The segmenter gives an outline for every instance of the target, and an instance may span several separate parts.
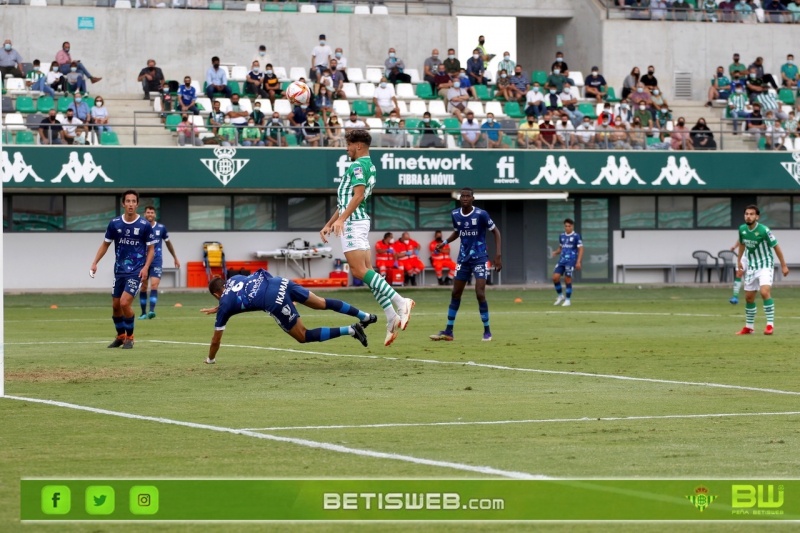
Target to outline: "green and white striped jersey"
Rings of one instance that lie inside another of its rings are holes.
[[[338,210],[340,214],[344,212],[353,196],[355,187],[361,185],[365,187],[365,198],[348,219],[351,220],[369,220],[369,216],[367,212],[367,201],[376,182],[376,169],[369,156],[363,156],[352,162],[342,179],[337,190],[337,198]]]
[[[749,269],[754,270],[764,268],[772,269],[774,264],[772,248],[778,245],[778,242],[768,227],[757,222],[755,226],[751,231],[747,224],[742,224],[739,229],[739,242],[745,245],[745,251],[749,264]]]

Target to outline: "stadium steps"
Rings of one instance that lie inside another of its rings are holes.
[[[705,101],[680,101],[668,101],[672,111],[672,115],[675,123],[680,116],[685,118],[687,127],[691,129],[700,118],[704,118],[713,132],[718,145],[720,145],[719,124],[723,117],[724,109],[717,107],[711,108],[705,107]],[[735,136],[731,135],[731,126],[726,125],[723,145],[724,151],[752,151],[756,149],[755,142],[742,135]]]
[[[121,146],[134,146],[134,112],[147,111],[153,112],[152,102],[142,99],[141,93],[136,94],[125,94],[106,97],[107,105],[111,114],[111,124],[118,136]],[[158,115],[159,114],[136,114],[137,146],[176,146],[176,137],[165,128]],[[125,124],[125,126],[115,126],[115,124]]]

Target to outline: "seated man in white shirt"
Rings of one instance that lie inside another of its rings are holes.
[[[447,92],[448,112],[452,113],[459,121],[463,121],[464,117],[463,112],[466,111],[467,102],[470,98],[466,89],[461,88],[461,84],[459,78],[454,78],[453,85]]]
[[[393,111],[399,113],[394,87],[393,85],[389,84],[386,77],[382,77],[379,86],[375,89],[373,99],[375,115],[377,118],[381,118],[385,115],[392,113]]]
[[[573,137],[574,141],[572,147],[573,148],[577,149],[581,148],[592,149],[596,147],[595,140],[596,132],[594,126],[590,117],[583,117],[582,122],[575,130],[575,133]]]
[[[367,129],[366,123],[358,117],[356,111],[351,111],[348,121],[347,119],[343,124],[345,131],[352,129]]]
[[[473,111],[468,109],[466,113],[467,118],[461,125],[462,148],[478,148],[481,137],[481,131],[479,122],[475,120]]]
[[[569,116],[565,113],[562,113],[560,119],[556,124],[556,146],[565,149],[569,149],[573,144],[573,138],[575,129],[569,120]]]
[[[87,129],[84,125],[83,121],[74,116],[74,113],[71,109],[66,112],[65,120],[63,124],[63,140],[68,144],[85,144]]]

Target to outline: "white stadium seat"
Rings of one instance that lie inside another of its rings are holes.
[[[413,85],[408,83],[399,83],[395,86],[396,90],[396,95],[398,99],[411,100],[416,98],[414,91]]]
[[[131,9],[132,5],[130,0],[116,0],[114,6],[116,8]]]
[[[383,69],[375,67],[367,67],[366,72],[366,81],[373,83],[379,83],[384,74]]]
[[[273,66],[273,72],[276,77],[282,82],[287,81],[291,81],[286,71],[285,67]]]
[[[372,10],[372,14],[375,15],[387,15],[389,14],[388,9],[385,5],[375,5]]]
[[[25,94],[26,92],[25,82],[23,78],[9,78],[5,80],[5,87],[7,91],[11,94]]]
[[[485,110],[486,114],[493,113],[495,118],[499,120],[506,118],[506,116],[503,110],[501,103],[498,101],[490,101],[486,103]]]
[[[333,101],[332,109],[335,113],[341,117],[348,117],[350,113],[350,103],[346,100],[338,99]]]
[[[408,110],[406,102],[401,100],[397,100],[397,106],[401,117],[405,117],[410,116],[409,110]]]
[[[241,108],[249,113],[252,113],[253,109],[251,100],[249,98],[245,97],[240,97],[240,101],[239,104]]]
[[[286,99],[277,99],[275,103],[273,111],[276,111],[280,114],[281,118],[285,118],[290,112],[291,114],[292,108],[290,102]]]
[[[366,81],[362,69],[358,67],[348,67],[347,70],[348,80],[352,83],[361,83]]]
[[[349,99],[358,99],[358,90],[356,84],[351,82],[343,83],[343,90],[348,100]]]
[[[205,120],[203,115],[190,115],[191,122],[196,129],[198,133],[203,133],[209,130],[205,127]]]
[[[299,11],[300,13],[315,14],[317,11],[315,5],[304,4],[300,6],[300,10]]]
[[[191,84],[191,87],[195,88],[196,92],[197,95],[201,95],[204,94],[200,81],[196,80],[192,80],[190,86]]]
[[[231,72],[231,79],[234,81],[245,81],[247,77],[249,71],[248,67],[237,65],[232,67]]]
[[[30,0],[30,4],[28,4],[32,7],[47,7],[47,1],[45,0]]]
[[[260,12],[261,10],[260,2],[248,2],[246,6],[246,7],[245,11],[250,12]]]
[[[307,70],[303,67],[291,67],[289,73],[289,77],[292,81],[296,81],[307,76]]]
[[[26,129],[25,125],[25,121],[21,113],[7,113],[5,116],[5,125],[7,130],[12,131],[18,131]]]
[[[369,6],[363,5],[356,5],[354,9],[353,13],[357,15],[369,15],[370,11]]]
[[[222,97],[218,97],[220,98],[215,98],[214,100],[219,102],[220,104],[220,108],[222,112],[227,113],[230,109],[231,104],[231,100],[228,98]]]
[[[359,97],[363,99],[370,99],[370,100],[374,97],[375,85],[369,82],[359,84]]]
[[[262,112],[265,116],[269,117],[273,112],[272,105],[269,99],[257,99],[255,102],[260,103]]]
[[[427,110],[426,104],[424,100],[411,100],[409,103],[409,115],[416,117],[421,117]]]
[[[428,106],[428,110],[432,116],[438,118],[450,116],[446,109],[443,101],[437,99],[435,100],[430,100]]]
[[[404,70],[404,73],[410,76],[412,85],[413,84],[418,84],[423,82],[421,81],[418,69],[414,68],[408,68]]]
[[[486,115],[483,108],[483,103],[479,101],[469,101],[467,105],[467,110],[472,110],[476,118],[484,118]]]
[[[585,84],[584,78],[583,74],[579,71],[570,71],[570,75],[569,77],[574,81],[574,85],[577,87],[583,87]]]
[[[382,132],[384,127],[383,122],[380,118],[372,117],[366,119],[366,123],[368,127],[373,135],[377,132],[377,133]]]
[[[197,104],[202,107],[203,112],[208,113],[213,109],[211,99],[204,97],[199,97],[195,100]]]

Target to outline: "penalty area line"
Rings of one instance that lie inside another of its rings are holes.
[[[420,458],[407,455],[347,447],[335,444],[266,434],[251,431],[163,418],[147,416],[79,405],[60,401],[5,395],[0,398],[48,405],[104,415],[216,432],[243,436],[333,452],[372,458],[405,462],[434,467],[445,468],[513,479],[550,479],[547,476],[522,472],[508,471],[486,466],[477,466],[461,463]]]
[[[239,345],[223,344],[224,348],[236,348],[293,353],[322,356],[365,359],[385,360],[455,366],[467,366],[497,370],[555,375],[575,376],[592,378],[674,385],[716,388],[786,395],[800,396],[800,391],[793,391],[707,382],[697,382],[626,376],[582,372],[536,369],[479,363],[471,361],[444,361],[432,359],[407,358],[373,355],[340,354],[325,352],[263,346]],[[208,343],[183,341],[155,340],[150,339],[143,342],[200,346],[208,346]]]
[[[785,416],[800,415],[800,411],[788,411],[784,412],[730,413],[691,414],[675,415],[626,416],[618,417],[590,417],[516,420],[486,421],[473,421],[469,422],[463,421],[416,423],[394,423],[347,425],[305,426],[291,426],[256,428],[243,428],[247,431],[270,431],[343,429],[421,427],[454,426],[469,426],[492,425],[552,423],[601,421],[603,422],[614,421],[664,420],[675,419],[694,419],[740,417],[761,416]]]

